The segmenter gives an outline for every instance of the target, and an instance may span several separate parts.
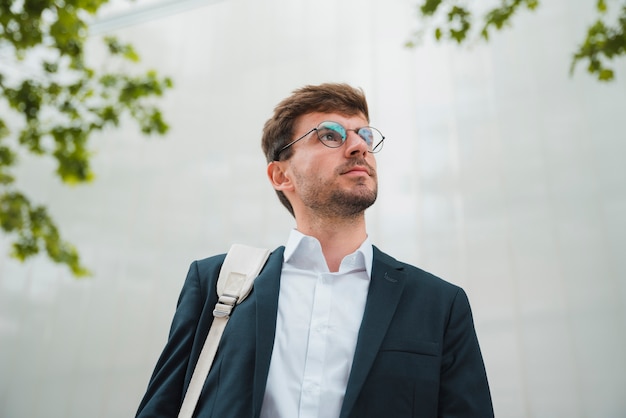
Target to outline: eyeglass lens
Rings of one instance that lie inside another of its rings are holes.
[[[317,129],[318,138],[327,146],[335,148],[341,146],[347,137],[347,130],[340,123],[329,121],[321,122]],[[366,143],[368,145],[368,149],[371,150],[378,147],[379,143],[383,140],[382,134],[373,128],[369,127],[362,127],[355,131]]]

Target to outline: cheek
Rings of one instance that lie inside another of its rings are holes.
[[[312,178],[324,177],[326,173],[332,172],[338,164],[331,161],[318,153],[308,152],[306,157],[299,160],[294,160],[292,169],[298,172],[300,175]]]
[[[372,168],[377,169],[377,163],[375,158],[373,154],[369,154],[367,158],[366,159],[367,162]]]

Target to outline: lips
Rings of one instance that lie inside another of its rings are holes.
[[[366,174],[371,177],[374,172],[373,168],[368,165],[353,164],[349,165],[351,166],[345,167],[339,172],[342,174],[346,174],[353,173],[357,174],[362,173]]]
[[[365,173],[369,175],[370,174],[368,169],[365,167],[360,166],[356,166],[345,172],[348,173],[356,173],[361,172]]]

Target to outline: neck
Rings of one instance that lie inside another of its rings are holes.
[[[320,242],[325,259],[330,271],[334,272],[338,271],[342,260],[347,255],[352,253],[358,249],[367,237],[364,214],[359,214],[353,218],[327,219],[312,219],[300,220],[296,219],[297,223],[297,230],[306,235],[313,236]]]

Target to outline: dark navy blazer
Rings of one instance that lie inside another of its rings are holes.
[[[344,418],[460,417],[485,418],[493,417],[493,409],[484,366],[467,297],[462,289],[413,266],[399,262],[374,247],[372,276],[352,367],[340,416]],[[268,374],[275,332],[280,278],[284,246],[272,253],[267,263],[255,282],[253,291],[234,311],[225,329],[213,366],[205,383],[194,417],[235,418],[259,417]],[[216,282],[225,254],[194,262],[191,266],[179,299],[167,343],[159,359],[136,417],[176,417],[196,363],[213,319],[212,312],[217,301]]]

